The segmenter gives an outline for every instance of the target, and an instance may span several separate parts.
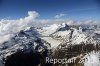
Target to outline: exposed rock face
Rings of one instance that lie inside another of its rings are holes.
[[[89,66],[93,65],[93,66],[97,65],[95,66],[100,66],[100,59],[99,61],[100,55],[100,35],[99,37],[100,33],[100,27],[98,27],[94,28],[93,26],[89,25],[69,25],[71,26],[64,24],[60,24],[62,25],[56,24],[56,26],[58,28],[51,30],[51,26],[47,27],[44,27],[47,29],[42,29],[41,34],[44,36],[43,39],[49,42],[50,42],[51,46],[54,47],[54,51],[55,50],[53,54],[55,55],[52,57],[57,58],[68,58],[69,60],[74,58],[74,57],[76,58],[75,63],[71,63],[67,65],[68,64],[56,64],[53,66],[60,66],[58,65],[63,66]],[[80,64],[77,62],[82,61],[84,61],[86,58],[86,61],[81,64],[80,62]],[[52,28],[55,27],[55,25],[52,25]],[[91,63],[91,60],[93,60],[93,63]],[[68,53],[67,55],[65,54]]]
[[[69,60],[74,58],[75,56],[76,60],[75,59],[76,63],[73,64],[73,63],[68,64],[68,66],[82,66],[86,66],[88,64],[88,66],[92,66],[86,62],[84,62],[84,65],[82,64],[78,64],[78,61],[83,60],[85,59],[83,58],[88,58],[88,60],[95,59],[97,60],[98,64],[100,64],[98,58],[100,55],[100,53],[99,53],[96,54],[91,52],[100,52],[100,34],[99,30],[93,28],[93,29],[89,27],[88,28],[84,26],[83,27],[77,26],[70,26],[64,23],[60,25],[55,24],[48,27],[46,27],[39,29],[35,29],[34,27],[30,27],[32,28],[26,30],[22,30],[19,32],[15,34],[13,34],[14,36],[10,39],[7,41],[0,44],[0,66],[58,66],[59,64],[55,64],[55,65],[48,63],[45,62],[46,58],[46,57],[53,58],[67,58]],[[70,53],[70,55],[66,55],[66,53]],[[66,64],[62,65],[62,64],[59,65],[64,66],[66,66]],[[94,56],[93,58],[91,57]]]
[[[49,56],[48,52],[50,47],[50,44],[47,42],[38,37],[39,35],[37,31],[33,28],[32,27],[28,30],[24,31],[23,30],[16,34],[15,35],[15,36],[10,39],[12,40],[7,41],[0,45],[0,66],[36,66],[40,65],[42,66],[43,64],[45,65],[46,63],[45,62],[41,62],[41,61],[45,61],[44,59]]]

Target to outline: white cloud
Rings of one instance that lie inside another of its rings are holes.
[[[54,16],[54,18],[58,18],[57,19],[65,16],[67,14],[59,13],[61,14],[56,14],[58,15]]]
[[[40,15],[35,11],[28,11],[28,17],[24,17],[26,18],[22,19],[26,22],[30,22],[38,17]]]
[[[45,20],[39,20],[39,23],[41,23],[41,25],[45,25],[56,24],[60,24],[65,23],[69,25],[97,25],[95,24],[100,25],[99,21],[91,20],[85,20],[81,21],[83,20],[78,20],[66,19],[57,19],[51,20],[47,20],[43,19]]]
[[[36,11],[29,11],[28,14],[28,16],[24,18],[20,18],[19,20],[6,20],[2,19],[0,22],[0,35],[7,33],[12,33],[17,32],[25,27],[30,26],[27,24],[29,24],[35,21],[36,19],[39,15]],[[13,28],[12,29],[12,27],[13,27]]]
[[[7,40],[11,37],[9,36],[12,35],[14,33],[18,32],[23,29],[30,26],[30,24],[34,23],[36,20],[36,18],[40,15],[35,11],[28,11],[28,16],[23,18],[21,18],[17,20],[10,20],[4,19],[0,20],[0,39],[2,39],[0,42],[2,42]],[[5,38],[5,36],[6,36],[6,37]],[[7,37],[8,37],[8,38],[7,39]]]
[[[0,43],[9,39],[10,37],[10,35],[11,37],[13,33],[19,32],[19,31],[31,26],[36,26],[34,27],[39,26],[37,27],[41,26],[39,27],[46,25],[55,24],[53,23],[57,24],[66,23],[70,25],[86,24],[90,24],[88,23],[93,24],[97,24],[98,22],[90,20],[84,21],[80,22],[82,21],[78,21],[67,19],[56,19],[52,20],[48,19],[37,19],[38,16],[39,18],[39,13],[35,11],[28,11],[28,16],[26,17],[15,20],[4,19],[0,20],[0,39],[3,39],[1,40],[0,41]],[[64,14],[60,14],[55,16],[56,18],[60,18],[66,15]]]

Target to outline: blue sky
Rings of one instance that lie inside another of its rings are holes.
[[[40,17],[38,18],[43,19],[56,19],[54,18],[56,15],[65,14],[61,17],[59,18],[64,19],[83,19],[83,20],[87,19],[91,19],[98,20],[100,17],[100,0],[0,0],[0,19],[1,19],[5,18],[10,17],[10,19],[17,19],[22,18],[26,16],[27,16],[27,12],[30,11],[37,11],[40,15]]]

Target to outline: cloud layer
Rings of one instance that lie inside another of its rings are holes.
[[[28,27],[30,23],[34,22],[39,15],[36,11],[29,11],[28,14],[28,16],[23,18],[21,18],[18,20],[6,20],[2,19],[0,22],[0,35],[2,35],[8,33],[14,33],[19,31],[25,28],[26,27]]]
[[[13,34],[14,33],[20,32],[19,31],[24,29],[28,27],[34,26],[35,27],[39,27],[47,25],[54,24],[55,23],[56,24],[67,23],[69,25],[75,25],[86,24],[90,24],[88,25],[93,24],[98,24],[98,22],[90,20],[83,21],[79,21],[67,19],[58,19],[64,16],[66,15],[64,14],[60,14],[55,16],[55,18],[59,18],[57,19],[52,20],[46,19],[37,19],[38,16],[39,18],[39,13],[35,11],[28,11],[28,16],[26,16],[26,17],[15,20],[11,20],[5,19],[0,20],[0,39],[2,39],[0,42],[0,43],[9,39]]]
[[[7,40],[11,37],[13,33],[15,33],[19,32],[19,31],[24,29],[28,27],[30,27],[30,25],[28,24],[34,23],[36,19],[39,15],[36,11],[28,11],[28,16],[23,18],[17,19],[19,20],[6,20],[4,19],[0,20],[0,39],[2,39],[0,42],[0,43]]]
[[[57,19],[65,16],[67,14],[59,13],[61,14],[57,14],[54,18],[58,18]]]

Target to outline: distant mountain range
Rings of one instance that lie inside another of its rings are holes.
[[[100,26],[98,25],[68,25],[64,23],[60,24],[55,24],[39,28],[31,27],[29,29],[21,30],[20,32],[16,33],[14,33],[12,37],[8,40],[0,44],[0,66],[53,66],[51,65],[56,66],[58,65],[49,64],[45,63],[45,58],[48,57],[53,58],[55,56],[55,52],[57,52],[60,48],[61,52],[70,52],[69,50],[70,46],[73,53],[72,53],[73,55],[75,51],[78,54],[68,57],[70,55],[67,55],[68,59],[72,59],[74,57],[82,59],[80,60],[84,60],[83,58],[89,59],[88,60],[88,61],[83,63],[83,65],[84,66],[91,66],[90,61],[95,59],[95,62],[94,60],[92,66],[96,66],[100,65],[99,60],[99,52],[100,46],[99,48],[100,40]],[[62,45],[63,47],[64,48],[68,50],[61,49]],[[76,64],[74,64],[70,66],[74,66]],[[82,66],[82,65],[76,65],[78,66]],[[83,51],[83,52],[80,51],[84,50]],[[86,47],[86,51],[85,49]],[[79,47],[81,48],[78,48]],[[89,49],[90,48],[92,49]],[[75,50],[76,49],[78,50]],[[58,54],[59,56],[59,53]],[[23,63],[24,62],[26,63]]]

